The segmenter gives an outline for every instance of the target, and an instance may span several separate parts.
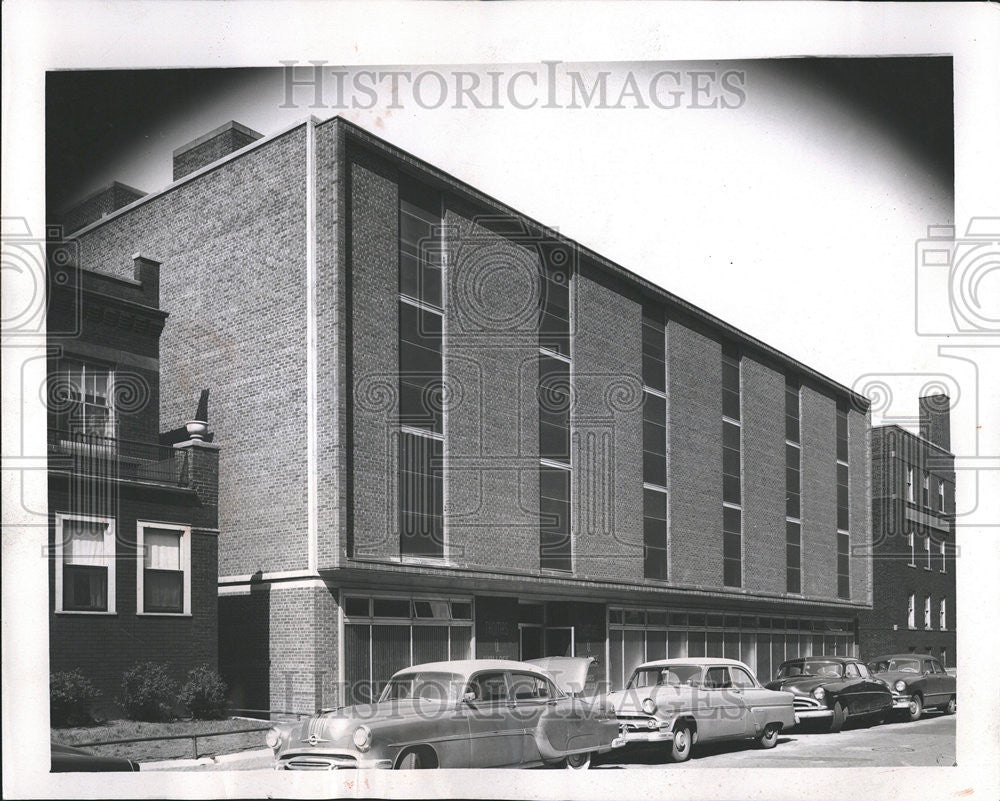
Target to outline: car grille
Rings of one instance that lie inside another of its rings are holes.
[[[338,755],[310,755],[306,756],[296,756],[279,762],[279,768],[286,770],[320,770],[357,769],[357,763],[355,757]]]
[[[813,698],[799,697],[795,697],[793,700],[794,709],[799,710],[808,710],[825,708],[825,705]]]
[[[621,729],[625,731],[650,731],[658,728],[658,721],[650,717],[623,717],[619,714],[618,718]]]

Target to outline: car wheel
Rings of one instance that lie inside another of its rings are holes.
[[[780,730],[780,725],[775,723],[771,723],[766,725],[762,733],[758,736],[757,741],[759,746],[764,749],[769,749],[775,747],[777,743]]]
[[[436,767],[432,764],[427,764],[417,749],[406,753],[399,761],[396,766],[396,769],[401,770],[425,769],[431,767]]]
[[[923,704],[921,696],[917,694],[913,694],[910,699],[907,711],[908,715],[908,720],[912,722],[918,721],[921,718],[923,710]]]
[[[670,747],[670,756],[673,762],[681,762],[685,761],[690,757],[692,744],[692,734],[691,730],[687,725],[681,724],[674,731]]]
[[[591,763],[591,753],[574,754],[567,757],[565,761],[565,768],[572,770],[585,770],[589,768]]]
[[[942,711],[947,715],[951,715],[955,713],[957,707],[956,698],[952,696],[947,703],[947,704],[942,707]]]
[[[846,720],[847,714],[840,702],[836,702],[833,711],[833,715],[830,721],[829,728],[829,732],[838,732],[843,726]]]

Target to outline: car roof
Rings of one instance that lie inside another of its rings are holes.
[[[416,672],[447,672],[467,676],[482,670],[514,670],[534,673],[548,677],[547,673],[538,667],[521,661],[502,659],[470,659],[435,662],[415,665],[399,670],[395,675]]]
[[[825,660],[844,663],[853,662],[860,662],[863,660],[853,657],[819,654],[799,657],[786,660],[780,664],[787,664],[801,662],[808,660],[820,659]]]
[[[657,667],[665,667],[673,665],[684,665],[717,666],[725,665],[738,666],[748,668],[746,664],[738,660],[724,658],[697,657],[693,658],[674,658],[650,661],[639,665],[638,668]]]
[[[893,654],[887,654],[874,657],[869,661],[878,661],[890,659],[899,659],[903,658],[916,659],[934,659],[938,658],[931,654],[907,653],[895,653]]]

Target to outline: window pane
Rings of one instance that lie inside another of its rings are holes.
[[[169,612],[180,613],[184,611],[183,602],[183,572],[147,569],[144,573],[144,612]]]
[[[107,611],[107,567],[100,567],[69,565],[65,565],[63,569],[63,609],[77,611]]]
[[[741,489],[739,477],[729,476],[723,475],[723,501],[728,503],[741,504]]]
[[[624,669],[623,664],[623,650],[624,632],[619,629],[610,629],[609,634],[609,679],[613,689],[622,689],[629,676],[623,675]]]
[[[471,603],[463,602],[452,602],[451,606],[453,619],[458,620],[472,620],[472,607]]]
[[[664,455],[643,451],[643,482],[661,486],[666,486],[666,460]]]
[[[410,625],[372,625],[372,671],[376,692],[380,691],[389,678],[397,671],[410,665]]]
[[[369,599],[357,597],[346,597],[344,601],[344,606],[345,614],[352,616],[363,616],[367,617],[370,613]]]
[[[442,452],[443,444],[437,439],[404,433],[400,436],[399,479],[400,548],[402,554],[430,557],[442,557],[444,548],[442,512],[443,508]]]
[[[143,539],[145,551],[145,567],[150,568],[168,570],[178,570],[182,569],[181,558],[181,532],[168,530],[144,528]]]
[[[411,609],[409,599],[397,599],[377,598],[373,600],[374,610],[374,616],[378,617],[411,618]]]
[[[100,566],[106,566],[104,546],[104,540],[107,529],[107,524],[72,520],[63,520],[64,550],[64,562],[68,564]]]
[[[454,660],[461,659],[468,659],[472,658],[471,642],[471,636],[472,628],[468,626],[451,626],[450,631],[451,642],[450,645],[450,659]]]
[[[413,660],[414,664],[442,661],[448,661],[449,655],[448,626],[429,626],[421,625],[413,627]]]
[[[368,703],[374,699],[369,679],[370,663],[369,635],[371,626],[366,625],[344,625],[344,661],[346,689],[345,696],[345,704]]]

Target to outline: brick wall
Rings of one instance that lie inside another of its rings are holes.
[[[210,424],[222,449],[220,469],[220,571],[227,575],[303,568],[306,564],[305,356],[305,175],[305,127],[301,126],[236,159],[226,163],[80,235],[82,266],[132,276],[132,254],[139,252],[162,261],[160,277],[163,306],[171,313],[161,338],[162,353],[160,412],[162,426],[173,429],[192,417],[201,389],[211,388]]]

